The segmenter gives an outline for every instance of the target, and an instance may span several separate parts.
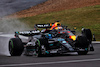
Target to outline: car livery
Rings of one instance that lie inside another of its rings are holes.
[[[65,27],[58,23],[54,23],[53,24],[49,23],[51,24],[36,24],[35,26],[36,30],[26,31],[19,32],[15,32],[15,38],[11,38],[9,41],[9,51],[12,57],[13,56],[20,56],[23,52],[24,50],[24,55],[30,56],[29,55],[33,56],[33,55],[38,57],[46,55],[55,54],[55,53],[60,54],[71,52],[76,52],[80,55],[85,55],[89,52],[87,51],[94,51],[94,49],[92,43],[92,36],[91,36],[92,34],[90,29],[86,29],[82,30],[82,35],[78,36],[80,35],[77,35],[73,34],[73,32]],[[23,42],[19,36],[20,35],[27,37],[28,37],[28,41],[27,39],[28,42]],[[47,28],[42,30],[41,31],[36,29],[39,28]],[[61,27],[63,28],[61,29],[56,29],[56,27]],[[56,25],[58,24],[58,26]]]

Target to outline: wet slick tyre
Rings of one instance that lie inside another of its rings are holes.
[[[92,39],[92,34],[90,29],[84,29],[82,32],[83,35],[86,36],[90,43],[91,43]]]
[[[9,41],[9,52],[11,55],[12,56],[20,56],[22,53],[24,49],[24,45],[22,43],[21,39],[17,38],[11,38]]]
[[[41,57],[42,55],[41,47],[39,39],[38,41],[37,39],[35,48],[36,52],[36,56],[35,54],[36,57]]]
[[[76,40],[76,42],[75,46],[81,49],[85,49],[85,51],[78,51],[78,54],[81,55],[86,55],[88,52],[89,41],[87,40],[86,36],[78,36]]]
[[[40,38],[42,39],[37,40],[35,44],[36,44],[35,49],[36,53],[36,57],[42,57],[46,55],[45,50],[46,52],[46,48],[45,45],[48,45],[47,40]]]

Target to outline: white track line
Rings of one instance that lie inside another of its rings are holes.
[[[59,61],[51,62],[47,62],[35,63],[30,63],[18,64],[12,64],[0,65],[0,67],[15,66],[22,66],[35,65],[42,65],[49,64],[53,64],[66,63],[72,63],[79,62],[83,62],[96,61],[100,61],[100,58],[96,58],[98,59],[87,59],[79,60],[75,60],[63,61]]]
[[[96,43],[100,44],[100,41],[92,41],[92,43]]]

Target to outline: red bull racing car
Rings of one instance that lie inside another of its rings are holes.
[[[29,55],[33,56],[33,55],[38,57],[46,55],[55,54],[55,53],[57,54],[61,54],[71,52],[76,52],[80,55],[85,55],[89,52],[87,51],[94,51],[94,49],[92,43],[91,44],[92,38],[92,34],[90,29],[84,29],[82,30],[82,34],[80,35],[75,35],[74,32],[76,31],[72,31],[68,29],[67,30],[67,26],[63,26],[58,22],[51,24],[36,24],[35,26],[35,30],[28,31],[16,32],[15,33],[15,38],[11,38],[9,41],[9,51],[12,57],[13,56],[20,56],[24,51],[24,55],[30,56]],[[27,42],[23,42],[21,38],[18,36],[20,35],[24,36],[29,38],[28,39]],[[47,28],[42,30],[41,31],[37,30],[37,28]]]

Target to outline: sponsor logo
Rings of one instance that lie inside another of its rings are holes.
[[[36,31],[27,31],[19,32],[19,34],[31,34],[40,33],[40,31],[38,30]]]

